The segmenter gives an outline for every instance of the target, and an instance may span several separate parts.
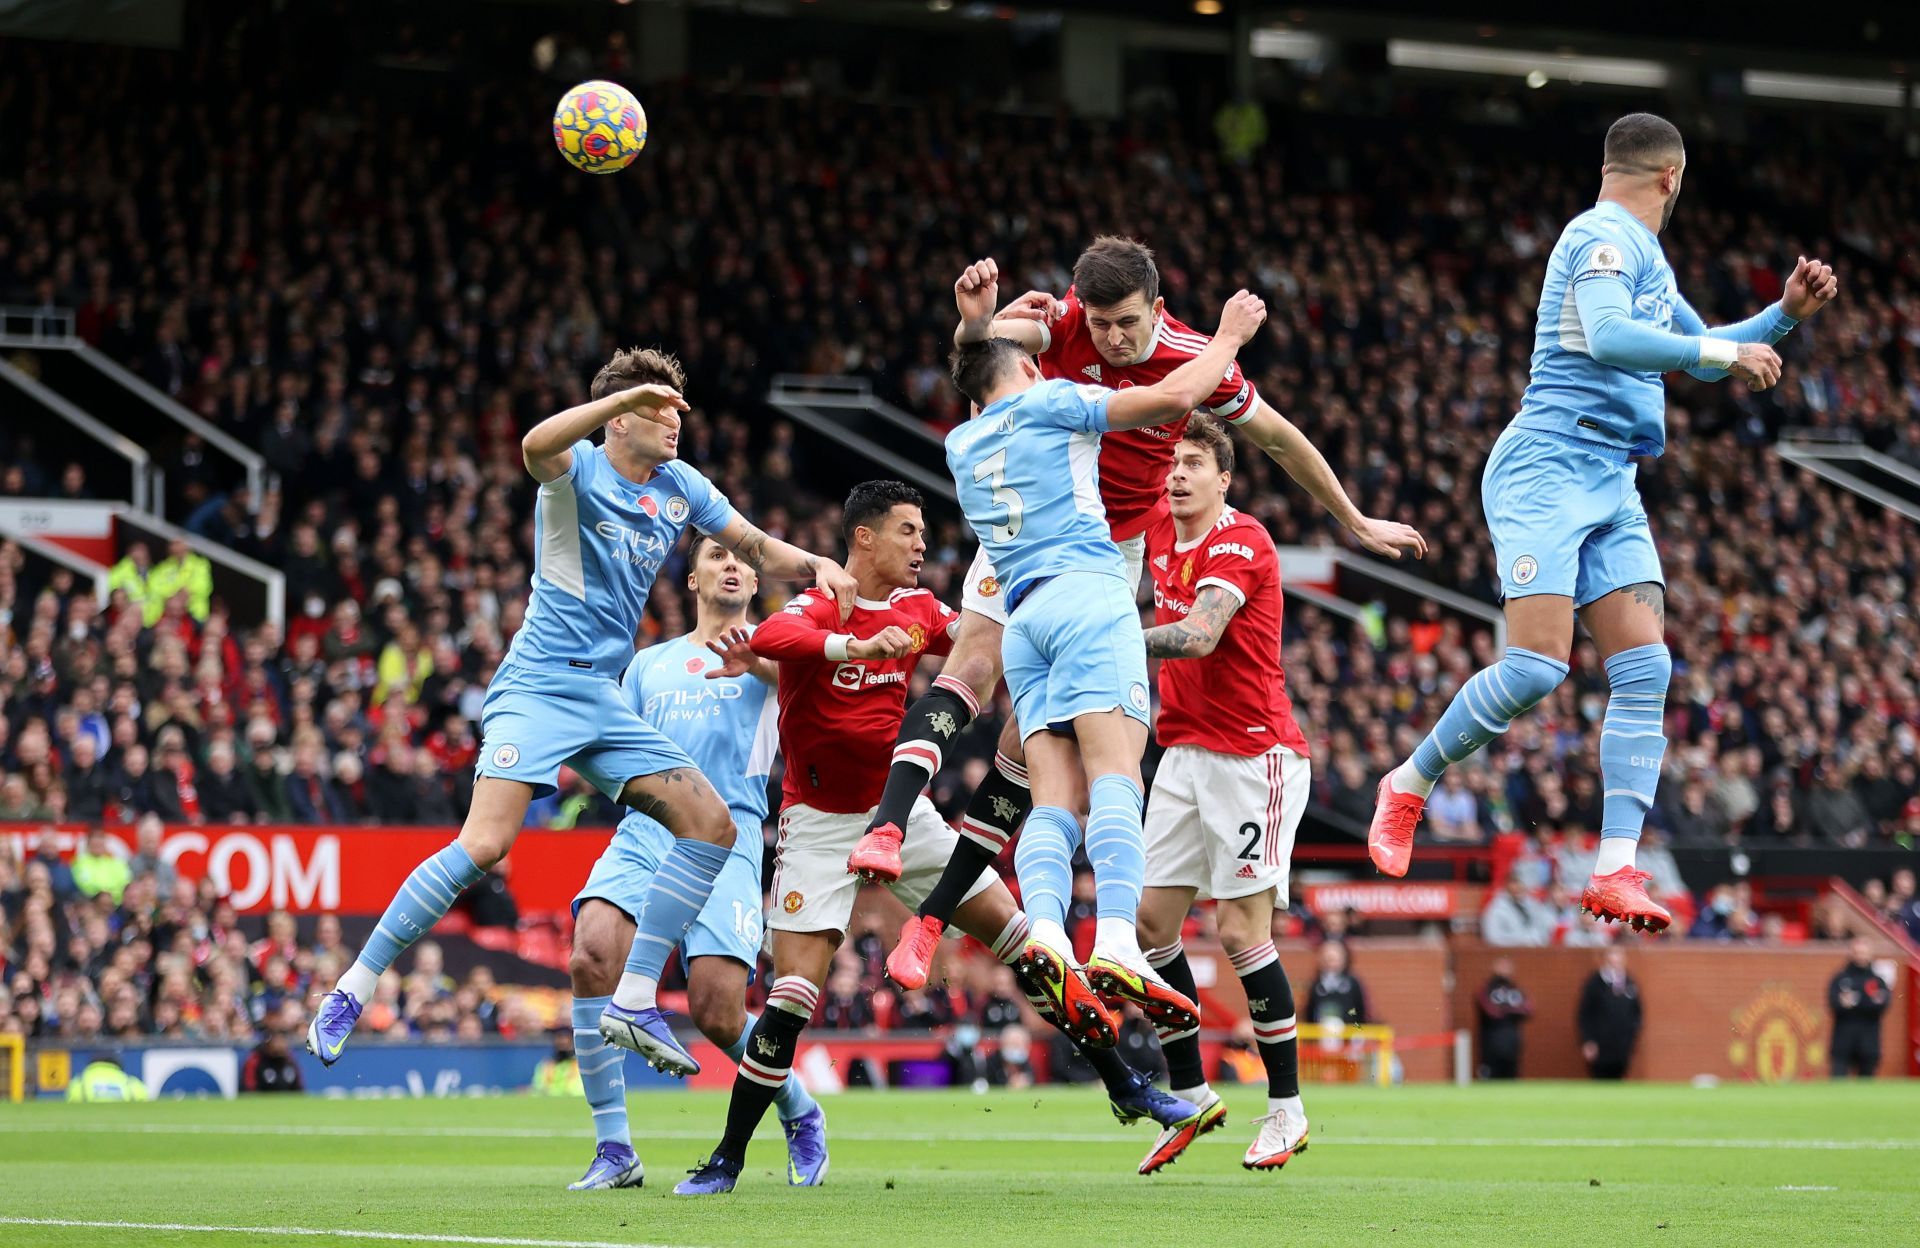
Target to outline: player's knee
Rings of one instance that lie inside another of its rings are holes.
[[[576,926],[568,967],[573,992],[577,996],[598,996],[610,993],[618,981],[623,963],[609,932],[599,925],[583,924]]]
[[[733,1044],[740,1036],[745,1024],[744,991],[725,992],[703,984],[689,986],[688,1008],[690,1016],[703,1036],[722,1049]]]
[[[737,838],[737,830],[729,808],[714,795],[710,794],[690,810],[684,829],[674,828],[676,834],[730,849]]]
[[[1516,715],[1545,699],[1562,681],[1568,673],[1567,664],[1523,648],[1510,646],[1498,666],[1498,690],[1512,706],[1512,714]]]
[[[1240,953],[1271,941],[1271,904],[1261,904],[1260,899],[1243,899],[1219,902],[1217,909],[1218,936],[1222,946],[1230,954]]]
[[[489,871],[504,858],[511,847],[518,829],[514,827],[503,828],[491,821],[470,818],[457,837],[457,841],[482,871]]]

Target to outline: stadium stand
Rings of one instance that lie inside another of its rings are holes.
[[[1265,396],[1318,441],[1365,510],[1422,526],[1436,551],[1414,574],[1491,601],[1497,584],[1478,509],[1479,466],[1525,384],[1534,291],[1555,230],[1592,192],[1592,163],[1543,104],[1410,89],[1385,104],[1330,92],[1320,112],[1278,120],[1257,161],[1231,162],[1198,130],[1010,116],[953,106],[917,111],[906,127],[881,103],[744,88],[660,87],[648,101],[674,134],[615,183],[558,175],[538,127],[551,85],[534,79],[461,103],[460,124],[444,128],[329,78],[324,58],[232,57],[204,30],[186,54],[15,45],[0,113],[0,304],[73,308],[78,335],[265,457],[278,480],[256,499],[187,441],[166,465],[168,514],[194,532],[286,572],[288,626],[238,621],[194,585],[182,551],[128,555],[104,610],[71,578],[31,580],[20,547],[0,542],[0,822],[454,823],[462,813],[479,697],[525,607],[531,495],[517,441],[533,420],[574,402],[614,346],[661,343],[682,355],[698,415],[682,448],[770,532],[817,550],[836,546],[834,487],[856,478],[763,403],[776,373],[850,374],[938,428],[965,415],[944,374],[952,275],[974,254],[994,254],[1015,283],[1063,291],[1073,255],[1096,232],[1127,232],[1157,248],[1169,305],[1202,328],[1236,285],[1267,292],[1271,327],[1243,358]],[[1857,441],[1920,468],[1920,235],[1914,167],[1876,164],[1870,123],[1801,117],[1793,127],[1698,146],[1668,254],[1707,319],[1732,319],[1775,297],[1798,252],[1832,257],[1848,297],[1783,345],[1788,381],[1772,393],[1674,383],[1667,457],[1640,470],[1669,575],[1673,747],[1653,822],[1675,844],[1912,845],[1920,832],[1920,530],[1785,464],[1769,448],[1789,428]],[[138,876],[91,896],[48,862],[0,857],[0,1031],[247,1037],[337,964],[285,934],[249,944],[217,897]],[[1359,623],[1294,603],[1288,615],[1287,670],[1316,759],[1316,806],[1364,823],[1378,775],[1408,752],[1462,680],[1488,659],[1491,636],[1437,609],[1372,612]],[[1536,895],[1585,878],[1579,846],[1598,824],[1599,663],[1577,647],[1573,678],[1442,793],[1429,832],[1458,845],[1517,837]],[[450,985],[418,968],[375,1006],[427,1036],[513,1029],[481,984]],[[1233,494],[1287,545],[1326,545],[1342,538],[1267,461],[1247,455]],[[89,497],[88,469],[42,453],[33,428],[0,427],[0,497]],[[951,516],[937,516],[925,583],[951,601],[972,552]],[[954,812],[992,751],[992,724],[950,755],[935,796]],[[549,824],[611,823],[617,813],[578,782],[534,812]],[[652,603],[651,636],[682,632],[692,611],[671,564]],[[1005,987],[983,976],[971,999],[911,1005],[924,1020],[995,1010]],[[880,983],[871,932],[840,969],[867,990]],[[1419,114],[1451,119],[1443,140],[1406,123]],[[95,90],[62,92],[84,54]],[[242,22],[234,47],[275,36]],[[866,1026],[854,1000],[832,1026]]]

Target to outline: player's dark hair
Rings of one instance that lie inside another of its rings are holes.
[[[1219,471],[1232,472],[1235,466],[1235,454],[1232,440],[1219,420],[1205,413],[1196,413],[1189,420],[1181,440],[1201,447],[1211,452]]]
[[[854,487],[843,506],[843,533],[850,546],[856,529],[862,527],[873,529],[895,506],[902,505],[924,508],[924,498],[918,490],[904,482],[888,478],[864,482]]]
[[[595,376],[590,386],[590,398],[595,400],[644,384],[663,384],[683,393],[687,384],[684,365],[672,354],[656,348],[633,348],[617,351]]]
[[[709,544],[719,545],[716,539],[710,535],[693,530],[687,553],[687,562],[689,569],[697,565],[704,545]]]
[[[1655,172],[1679,163],[1684,157],[1684,144],[1679,130],[1669,120],[1650,113],[1633,113],[1620,118],[1608,129],[1603,150],[1604,165],[1621,167],[1622,171]]]
[[[1087,307],[1106,308],[1120,303],[1138,291],[1150,308],[1159,295],[1159,277],[1152,251],[1139,242],[1119,236],[1104,235],[1098,237],[1076,260],[1073,271],[1073,285],[1081,303]]]
[[[992,338],[984,341],[956,346],[950,358],[950,377],[955,388],[970,401],[982,407],[986,406],[986,398],[1010,369],[1016,368],[1027,355],[1012,339]]]

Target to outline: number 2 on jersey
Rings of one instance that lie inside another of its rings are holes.
[[[1023,525],[1024,501],[1018,492],[1004,486],[1005,476],[1006,451],[1004,448],[980,462],[973,475],[975,481],[987,481],[990,485],[993,503],[1007,511],[1006,523],[993,525],[992,534],[996,542],[1010,542],[1017,537]]]

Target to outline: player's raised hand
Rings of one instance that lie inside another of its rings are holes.
[[[857,581],[847,573],[843,567],[833,560],[822,557],[816,561],[814,584],[824,593],[835,599],[839,608],[839,618],[843,621],[850,617],[857,594]]]
[[[738,626],[723,633],[707,643],[707,648],[722,660],[721,666],[708,670],[704,677],[709,680],[737,677],[747,674],[753,667],[756,657],[751,649],[751,632],[743,626]]]
[[[1264,301],[1243,288],[1228,300],[1223,310],[1216,336],[1230,340],[1239,345],[1243,345],[1254,337],[1267,315]]]
[[[898,659],[910,656],[913,651],[913,643],[909,633],[897,626],[888,626],[872,637],[849,642],[847,652],[850,658],[863,660],[872,659]]]
[[[955,284],[955,297],[963,328],[979,331],[968,335],[969,341],[983,338],[994,317],[997,300],[998,271],[996,262],[990,258],[983,258],[965,268]]]
[[[1065,312],[1065,304],[1049,292],[1030,291],[1009,303],[996,314],[996,319],[1013,319],[1030,320],[1049,325],[1058,320]]]
[[[1770,345],[1759,343],[1740,343],[1736,362],[1727,370],[1730,374],[1741,379],[1754,391],[1763,391],[1773,386],[1779,380],[1782,366],[1780,358]]]
[[[678,412],[689,410],[690,406],[681,394],[671,386],[650,383],[634,387],[622,392],[626,412],[677,430],[681,424]]]
[[[1803,320],[1813,315],[1838,295],[1838,282],[1832,266],[1820,260],[1801,256],[1787,282],[1780,302],[1783,312],[1797,320]]]
[[[1417,559],[1423,559],[1428,549],[1427,541],[1417,529],[1405,524],[1362,516],[1350,531],[1362,547],[1373,554],[1398,561],[1403,551],[1411,554]]]

